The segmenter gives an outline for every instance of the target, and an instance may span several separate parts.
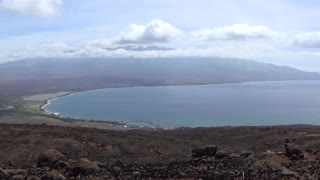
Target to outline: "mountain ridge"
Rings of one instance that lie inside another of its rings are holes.
[[[43,59],[39,58],[37,59],[26,59],[0,64],[0,85],[1,87],[0,94],[19,94],[23,92],[28,94],[66,90],[82,90],[112,87],[137,86],[150,86],[207,84],[230,83],[234,83],[254,81],[271,81],[294,80],[320,80],[320,73],[302,71],[288,66],[278,66],[271,64],[247,60],[224,58],[47,58]],[[24,87],[24,91],[20,90]]]

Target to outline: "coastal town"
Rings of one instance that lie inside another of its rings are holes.
[[[0,111],[11,111],[15,109],[16,108],[10,105],[0,105]]]

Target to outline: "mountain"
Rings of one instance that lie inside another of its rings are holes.
[[[194,84],[231,83],[253,81],[270,81],[293,80],[307,80],[320,79],[320,74],[301,71],[287,66],[283,67],[247,60],[220,58],[52,58],[48,59],[29,59],[16,61],[0,64],[0,95],[11,95],[28,94],[67,90],[83,90],[108,87],[139,86],[171,85]]]

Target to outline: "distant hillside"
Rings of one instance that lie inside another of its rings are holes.
[[[320,74],[301,71],[290,67],[282,67],[269,64],[246,60],[219,58],[76,58],[70,59],[53,58],[49,59],[34,59],[22,60],[0,64],[0,95],[12,95],[27,94],[66,90],[80,90],[109,87],[134,86],[174,85],[189,84],[231,83],[236,82],[259,81],[301,80],[305,80],[320,79]]]

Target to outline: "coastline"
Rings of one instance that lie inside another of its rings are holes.
[[[177,128],[172,128],[151,123],[147,121],[138,121],[138,123],[144,123],[141,125],[132,123],[127,123],[120,121],[114,120],[100,119],[78,118],[71,117],[67,117],[63,116],[56,112],[51,112],[47,110],[46,111],[46,106],[50,104],[51,102],[52,101],[58,98],[82,92],[94,91],[106,89],[113,89],[111,88],[101,88],[97,89],[94,89],[82,91],[76,91],[64,92],[62,95],[61,92],[53,93],[50,95],[54,94],[58,94],[57,95],[41,101],[37,101],[41,103],[38,107],[41,113],[52,118],[66,122],[73,124],[80,124],[85,122],[86,124],[90,123],[94,124],[95,123],[103,124],[101,123],[107,124],[111,124],[115,126],[121,126],[126,129],[128,128],[141,129],[147,128],[152,129],[175,129]],[[235,83],[213,84],[209,84],[211,85],[223,85],[236,84],[257,83],[262,83],[262,82],[258,81],[260,82],[247,82]],[[152,87],[156,87],[154,86],[131,86],[129,87],[121,87],[121,88],[125,88]],[[278,81],[263,81],[263,84],[265,82],[277,82],[281,83]],[[207,86],[208,84],[203,84],[200,86]],[[150,126],[148,125],[142,125],[145,124],[150,124]],[[113,87],[117,89],[120,87],[115,87]],[[176,86],[182,86],[180,85],[173,85]],[[169,87],[167,86],[160,86],[163,87]],[[38,96],[41,96],[41,94],[38,94]],[[292,82],[290,81],[284,81],[287,82]],[[267,126],[265,125],[260,125],[263,126]],[[255,126],[257,125],[253,125],[251,126]]]
[[[51,101],[61,97],[68,96],[76,93],[83,92],[95,91],[99,90],[108,89],[130,88],[134,88],[153,87],[162,87],[189,86],[197,85],[198,86],[218,85],[228,85],[239,84],[256,83],[275,82],[286,82],[297,81],[295,80],[282,80],[280,81],[254,81],[234,82],[226,82],[220,83],[200,84],[187,84],[167,85],[162,85],[142,86],[131,86],[115,87],[101,88],[84,90],[82,91],[74,91],[60,92],[52,93],[53,97],[47,98],[43,99],[45,100],[39,100],[42,101],[42,102],[39,108],[40,108],[40,111],[50,115],[55,115],[55,113],[54,112],[50,112],[46,110],[45,111],[45,106],[49,105]],[[301,80],[304,81],[320,81],[320,80]],[[47,95],[45,94],[37,94],[32,96],[43,95]],[[23,98],[23,100],[30,101],[30,100]],[[89,120],[87,119],[77,119],[80,120]],[[54,94],[58,94],[59,95],[54,96]],[[64,94],[59,94],[61,93],[63,93]],[[74,119],[76,118],[71,118]],[[115,122],[117,121],[112,121]]]
[[[45,113],[46,114],[51,115],[55,115],[55,113],[53,112],[48,111],[44,108],[51,103],[49,102],[58,98],[66,96],[71,95],[76,92],[67,92],[67,93],[60,95],[55,96],[50,98],[43,101],[42,102],[39,107],[39,109],[40,111]]]
[[[67,92],[63,94],[58,95],[45,100],[41,101],[41,104],[39,106],[39,111],[45,115],[46,115],[59,120],[70,123],[71,125],[79,127],[83,127],[96,128],[102,129],[121,130],[142,129],[146,129],[138,126],[130,125],[123,122],[117,121],[96,120],[91,119],[77,118],[65,117],[58,114],[60,113],[51,112],[46,110],[45,107],[50,104],[51,101],[61,97],[68,96],[81,91],[74,91],[72,92]]]

